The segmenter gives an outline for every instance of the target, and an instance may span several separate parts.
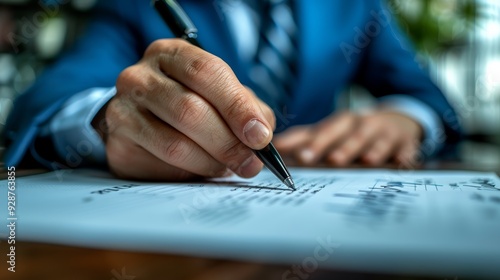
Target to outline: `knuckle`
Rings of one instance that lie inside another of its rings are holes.
[[[146,146],[150,146],[153,150],[155,155],[159,157],[161,160],[174,166],[183,165],[190,160],[193,150],[187,139],[181,135],[175,134],[171,134],[167,136],[162,131],[146,125],[147,126],[142,126],[142,131],[139,133],[141,136],[140,142],[145,143]]]
[[[184,74],[186,78],[195,81],[195,83],[205,81],[210,79],[219,78],[227,72],[226,68],[227,68],[226,64],[219,58],[215,56],[199,55],[191,60],[186,66],[184,70]]]
[[[136,72],[135,74],[134,66],[130,66],[130,67],[125,68],[119,75],[116,82],[117,92],[120,93],[130,84],[130,82],[136,79]]]
[[[231,169],[235,169],[238,165],[251,156],[251,151],[245,146],[236,138],[233,140],[228,142],[223,145],[218,149],[217,153],[219,159],[222,163],[226,163]]]
[[[175,53],[175,49],[179,48],[181,44],[180,39],[160,39],[153,41],[147,48],[144,53],[144,57],[155,56],[159,54],[159,53],[163,53],[169,50],[173,50]]]
[[[226,112],[225,117],[228,119],[240,119],[247,114],[245,112],[252,112],[251,103],[246,95],[242,92],[236,89],[230,91],[233,92],[228,95],[232,97],[230,97],[226,106]]]
[[[117,95],[127,96],[131,96],[133,97],[138,95],[137,93],[139,90],[142,94],[145,89],[149,89],[150,80],[146,73],[145,69],[140,65],[136,64],[126,68],[119,75],[116,82]]]
[[[173,121],[179,124],[190,131],[195,130],[200,124],[204,123],[208,114],[208,107],[203,100],[203,99],[193,94],[186,94],[181,96],[176,107],[177,108],[176,112],[173,116]]]
[[[187,144],[181,139],[171,139],[167,144],[165,148],[164,149],[164,155],[168,162],[171,162],[179,164],[184,162],[183,161],[187,158],[189,157],[185,154],[189,152],[189,148]]]
[[[165,39],[160,39],[152,42],[146,49],[144,53],[144,56],[148,56],[156,54],[162,49],[165,42]]]

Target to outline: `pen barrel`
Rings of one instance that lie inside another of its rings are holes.
[[[197,40],[197,34],[198,30],[184,11],[180,6],[175,0],[154,0],[153,4],[155,8],[159,13],[162,18],[172,32],[174,36],[178,38],[182,38],[194,45],[201,48],[201,47]]]
[[[260,150],[253,150],[257,156],[272,173],[276,176],[282,181],[286,179],[291,177],[281,157],[276,149],[272,143],[269,143],[266,147]]]

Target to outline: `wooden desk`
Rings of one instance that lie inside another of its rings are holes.
[[[294,277],[283,278],[285,272],[290,269],[292,265],[274,265],[251,263],[173,255],[96,249],[18,241],[16,245],[16,273],[7,272],[7,244],[3,239],[0,244],[1,251],[0,279],[99,279],[130,280],[135,279],[216,280],[221,279],[236,280],[243,279],[247,280],[254,279],[258,280],[275,279],[299,279]],[[500,151],[499,147],[471,144],[466,144],[463,148],[462,155],[463,161],[429,162],[423,169],[451,169],[485,171],[495,171],[500,175]],[[341,271],[317,271],[309,279],[429,279],[422,277],[391,275],[381,275],[357,272]],[[465,279],[457,278],[453,275],[445,275],[434,279]]]
[[[2,265],[0,265],[0,279],[71,279],[75,280],[92,279],[130,280],[151,279],[194,280],[260,280],[297,279],[292,276],[283,278],[285,272],[292,269],[292,265],[285,266],[251,263],[173,255],[95,249],[27,242],[18,242],[16,249],[16,273],[7,271],[6,258],[4,253],[6,249],[5,242],[2,242]],[[378,280],[429,279],[433,278],[411,276],[385,275],[345,271],[318,271],[310,275],[308,280],[341,279],[371,279]],[[437,279],[455,279],[453,275],[434,278]]]

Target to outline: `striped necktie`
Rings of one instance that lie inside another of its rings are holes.
[[[260,31],[259,45],[255,57],[254,64],[250,72],[250,77],[256,84],[262,88],[262,91],[272,99],[274,104],[280,107],[285,105],[287,100],[291,98],[292,91],[296,77],[297,33],[297,28],[292,9],[291,0],[261,0],[261,7],[262,13]]]

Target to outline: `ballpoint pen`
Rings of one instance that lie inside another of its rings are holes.
[[[198,35],[197,34],[198,30],[184,11],[175,0],[153,0],[152,2],[155,8],[172,32],[174,36],[185,39],[185,40],[198,47],[202,48],[197,39]],[[266,147],[260,150],[253,150],[257,156],[271,172],[279,178],[285,185],[295,191],[295,185],[290,174],[287,169],[281,157],[272,143],[269,143]]]

